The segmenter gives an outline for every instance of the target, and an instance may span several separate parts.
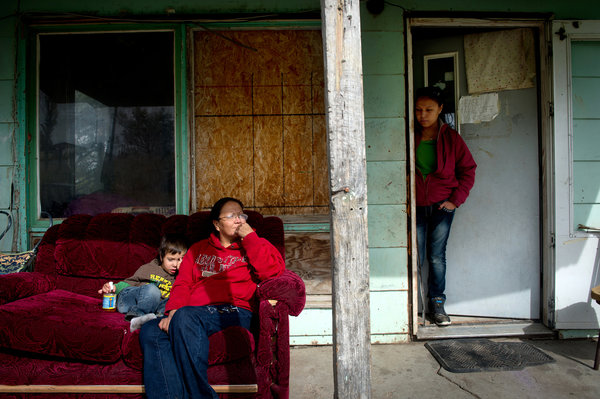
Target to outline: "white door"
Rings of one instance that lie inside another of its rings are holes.
[[[537,88],[498,92],[499,114],[495,119],[487,123],[461,125],[461,132],[477,163],[476,182],[467,201],[456,212],[448,245],[447,256],[447,303],[446,310],[450,314],[510,318],[538,319],[540,307],[540,252],[539,171],[537,107]]]
[[[600,21],[556,21],[552,26],[553,40],[555,122],[554,126],[555,148],[555,241],[554,316],[555,327],[559,329],[598,328],[600,308],[590,297],[590,289],[600,284],[600,249],[598,243],[598,236],[600,232],[600,47]]]
[[[538,86],[513,90],[498,90],[491,95],[497,95],[495,115],[478,122],[460,124],[460,131],[478,165],[475,184],[468,199],[456,212],[447,249],[446,311],[452,315],[532,319],[540,319],[540,291],[541,267],[540,244],[540,138],[538,95]],[[466,109],[470,117],[484,111],[485,104],[467,92],[463,43],[464,33],[473,33],[464,30],[457,36],[456,29],[438,30],[438,38],[424,30],[412,32],[413,66],[415,70],[414,88],[423,86],[423,82],[418,82],[420,57],[438,53],[459,53],[458,71],[460,98],[475,101]],[[459,121],[465,121],[468,117],[459,113]]]

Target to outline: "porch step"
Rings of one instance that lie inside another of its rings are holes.
[[[497,337],[551,337],[555,335],[553,331],[538,322],[530,321],[522,322],[499,322],[497,323],[489,322],[478,324],[457,324],[444,327],[438,327],[434,325],[419,326],[416,336],[418,340],[442,339],[449,338]]]

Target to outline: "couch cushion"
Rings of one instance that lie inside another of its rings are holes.
[[[249,331],[242,327],[234,326],[218,332],[209,337],[209,367],[220,364],[230,363],[245,358],[249,359],[255,348],[254,336]],[[123,358],[126,364],[130,367],[141,371],[143,367],[143,358],[139,341],[139,330],[125,336],[123,342]]]
[[[129,367],[122,361],[111,364],[69,361],[71,360],[46,357],[23,356],[22,352],[0,350],[0,383],[8,385],[105,385],[136,385],[143,384],[142,373]],[[105,399],[114,398],[129,398],[142,396],[131,396],[120,394],[96,396],[88,394],[30,394],[18,395],[0,394],[0,398],[26,398],[30,399],[37,398],[101,398]]]
[[[117,362],[121,357],[123,337],[129,333],[129,327],[122,314],[115,312],[106,312],[101,309],[101,300],[62,290],[56,290],[26,298],[0,306],[0,318],[3,322],[0,326],[0,347],[73,359],[109,363]]]
[[[50,275],[34,272],[24,272],[22,273],[13,273],[0,276],[0,305],[30,296],[50,291],[50,290],[54,289],[55,281]]]
[[[135,216],[124,214],[105,214],[97,216],[77,215],[66,219],[61,225],[57,236],[54,256],[56,260],[58,273],[62,275],[111,279],[123,279],[133,275],[137,268],[146,263],[156,256],[161,236],[161,226],[165,219],[164,216],[147,214]]]
[[[101,300],[62,290],[56,290],[24,299],[0,306],[0,319],[4,321],[0,328],[0,347],[82,361],[92,361],[104,363],[112,363],[122,359],[130,367],[141,370],[143,361],[139,340],[139,331],[131,333],[123,314],[116,312],[107,312],[101,309]],[[250,356],[254,349],[254,336],[247,330],[240,327],[232,327],[210,336],[209,365],[232,362]]]
[[[217,364],[228,363],[245,357],[249,357],[254,351],[255,347],[254,342],[254,337],[247,329],[238,326],[234,326],[218,332],[209,337],[209,366]]]
[[[56,247],[55,256],[59,274],[70,276],[88,277],[121,280],[133,275],[139,267],[153,259],[157,254],[158,249],[140,244],[135,244],[98,240],[58,239]]]
[[[10,385],[27,385],[31,384],[46,385],[70,385],[74,384],[83,385],[138,385],[143,384],[141,370],[131,368],[122,361],[109,365],[84,363],[65,360],[61,361],[49,358],[32,358],[24,356],[20,353],[0,350],[0,383]],[[209,383],[222,385],[231,384],[247,384],[256,383],[256,376],[251,358],[246,358],[237,362],[227,363],[211,366],[207,371]],[[130,396],[121,394],[117,397],[128,397]],[[74,393],[68,397],[75,397]],[[91,395],[84,395],[80,397],[87,397]],[[102,398],[109,398],[107,394]],[[25,394],[23,397],[32,397]],[[39,397],[50,397],[43,395]],[[61,395],[56,394],[57,398]]]

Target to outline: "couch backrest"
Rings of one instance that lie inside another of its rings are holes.
[[[209,236],[213,229],[212,223],[209,218],[209,212],[204,211],[189,215],[174,215],[167,218],[161,215],[151,214],[136,215],[113,213],[94,216],[86,215],[73,215],[48,230],[42,239],[36,260],[35,271],[52,275],[56,280],[56,287],[91,296],[98,296],[97,291],[107,281],[119,281],[132,275],[139,267],[156,257],[162,234],[179,234],[185,237],[190,245]],[[258,235],[271,241],[285,257],[283,226],[281,219],[274,217],[263,217],[259,212],[245,211],[249,216],[248,223],[257,230]]]

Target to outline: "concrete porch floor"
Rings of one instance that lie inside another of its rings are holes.
[[[442,368],[424,345],[425,341],[387,345],[371,345],[372,364],[371,373],[372,398],[413,398],[417,399],[436,398],[452,399],[457,398],[584,398],[595,399],[600,398],[600,372],[593,369],[597,340],[577,340],[500,338],[491,340],[515,342],[528,342],[554,358],[554,363],[530,367],[517,371],[461,373],[451,373]],[[291,348],[290,399],[310,399],[333,398],[333,363],[331,346],[300,346]]]

